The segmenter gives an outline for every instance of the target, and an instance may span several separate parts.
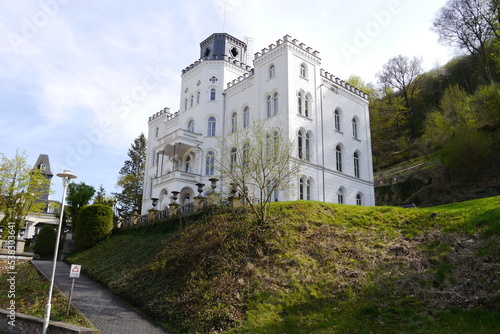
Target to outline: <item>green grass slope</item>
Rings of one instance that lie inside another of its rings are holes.
[[[365,207],[329,204],[307,201],[276,203],[272,204],[270,220],[265,225],[258,225],[242,210],[212,210],[120,232],[87,251],[74,255],[68,261],[82,265],[82,270],[162,323],[164,327],[179,333],[449,333],[500,333],[500,196],[432,208],[406,209],[394,207]]]

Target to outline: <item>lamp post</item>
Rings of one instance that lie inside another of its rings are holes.
[[[64,170],[62,173],[58,173],[57,176],[62,178],[63,184],[63,193],[62,198],[61,211],[55,248],[54,255],[52,273],[51,281],[49,291],[48,302],[46,308],[42,334],[46,334],[49,324],[51,309],[51,303],[53,287],[55,278],[55,274],[57,262],[59,243],[61,231],[62,223],[64,212],[64,204],[66,195],[66,191],[68,186],[71,179],[78,178],[69,170]]]

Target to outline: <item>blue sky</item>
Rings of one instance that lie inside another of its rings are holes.
[[[69,168],[78,176],[77,180],[98,188],[102,183],[108,194],[119,190],[114,186],[131,144],[143,131],[146,135],[148,117],[163,108],[179,109],[180,71],[199,57],[199,43],[214,32],[226,32],[242,40],[248,36],[251,40],[250,49],[252,55],[287,34],[320,52],[323,69],[345,80],[352,74],[358,75],[368,82],[376,82],[375,75],[390,58],[398,55],[423,57],[425,70],[447,62],[453,55],[451,49],[438,45],[436,35],[429,30],[437,10],[445,4],[446,0],[368,0],[348,1],[326,0],[293,1],[275,0],[215,0],[199,1],[147,0],[97,1],[61,0],[17,1],[0,0],[0,152],[12,159],[17,149],[26,151],[33,165],[39,154],[49,154],[53,173]],[[52,198],[59,200],[62,193],[60,180],[54,180],[52,188],[56,192]]]

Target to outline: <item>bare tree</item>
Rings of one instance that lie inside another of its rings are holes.
[[[218,171],[224,178],[225,183],[229,184],[233,190],[251,209],[258,222],[262,223],[266,222],[269,205],[273,200],[273,195],[277,191],[287,191],[296,180],[302,164],[302,160],[293,157],[294,143],[284,139],[281,129],[265,129],[261,121],[255,121],[250,127],[235,131],[218,140],[218,149],[221,153],[215,162]]]
[[[467,50],[478,62],[481,66],[485,78],[488,82],[492,82],[492,76],[490,66],[487,55],[487,42],[496,35],[495,25],[499,23],[496,22],[499,9],[499,1],[495,0],[449,0],[438,12],[433,24],[432,30],[439,35],[439,41],[446,45],[451,45],[463,50]]]
[[[422,73],[422,58],[416,57],[411,59],[401,55],[392,58],[385,64],[377,75],[379,82],[386,87],[390,87],[396,90],[404,98],[410,121],[410,125],[413,138],[416,136],[416,126],[414,118],[414,106],[413,106],[415,94],[418,88],[418,78]]]

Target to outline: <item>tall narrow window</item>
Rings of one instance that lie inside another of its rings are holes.
[[[250,116],[249,111],[250,113],[249,107],[245,107],[243,114],[243,127],[245,128],[249,126],[250,124]]]
[[[342,149],[340,145],[337,145],[336,148],[336,168],[338,172],[342,172]]]
[[[215,100],[216,98],[216,89],[214,88],[213,87],[210,91],[210,100]]]
[[[190,132],[194,133],[194,120],[190,120],[188,124],[188,129],[186,129]]]
[[[187,110],[188,104],[188,99],[187,98],[185,99],[184,110]]]
[[[299,130],[298,135],[298,141],[297,139],[298,147],[298,155],[299,159],[303,159],[304,153],[304,135],[302,130]]]
[[[266,100],[267,117],[271,117],[272,115],[272,100],[271,96],[268,96]]]
[[[311,155],[311,148],[310,150],[311,144],[311,133],[309,132],[308,131],[305,135],[305,160],[310,161]]]
[[[191,95],[190,100],[190,107],[193,107],[194,103],[194,97],[195,96]]]
[[[338,109],[336,110],[335,111],[334,116],[335,130],[340,131],[340,113]]]
[[[359,178],[360,176],[360,169],[359,154],[360,153],[356,152],[354,154],[353,160],[354,158],[354,173],[355,177]]]
[[[278,93],[275,93],[273,97],[273,114],[276,115],[278,114]]]
[[[307,94],[306,94],[304,98],[304,115],[307,117],[309,117],[309,98]]]
[[[237,160],[237,150],[236,148],[232,148],[231,150],[230,157],[230,171],[233,171],[235,167]]]
[[[352,125],[353,137],[356,139],[358,139],[358,128],[357,119],[354,117],[352,120]]]
[[[234,112],[231,117],[231,132],[233,132],[237,131],[237,114],[238,113]]]
[[[338,197],[338,203],[340,204],[344,204],[344,190],[341,188],[339,188],[337,193]]]
[[[216,121],[214,117],[210,117],[208,120],[208,127],[207,136],[215,136],[216,130]]]
[[[246,167],[248,165],[249,159],[248,155],[249,153],[249,146],[246,142],[243,146],[242,151],[242,165]]]
[[[300,200],[304,200],[305,198],[305,191],[304,193],[305,187],[305,181],[306,183],[305,177],[302,177],[299,182],[299,198]]]
[[[208,175],[214,175],[214,171],[215,161],[214,153],[213,151],[209,151],[207,154],[206,159],[206,169],[205,174]]]
[[[298,98],[297,102],[298,106],[298,112],[301,116],[302,114],[302,105],[303,101],[302,92],[299,92],[298,94]]]
[[[311,179],[307,179],[306,184],[306,198],[307,200],[311,200],[312,183],[312,180]]]
[[[155,132],[155,138],[158,138],[159,134],[159,127],[156,127]]]
[[[197,98],[196,103],[199,104],[200,102],[200,93],[198,90],[197,94]]]
[[[273,78],[275,75],[275,66],[273,65],[272,64],[269,68],[269,78]]]

